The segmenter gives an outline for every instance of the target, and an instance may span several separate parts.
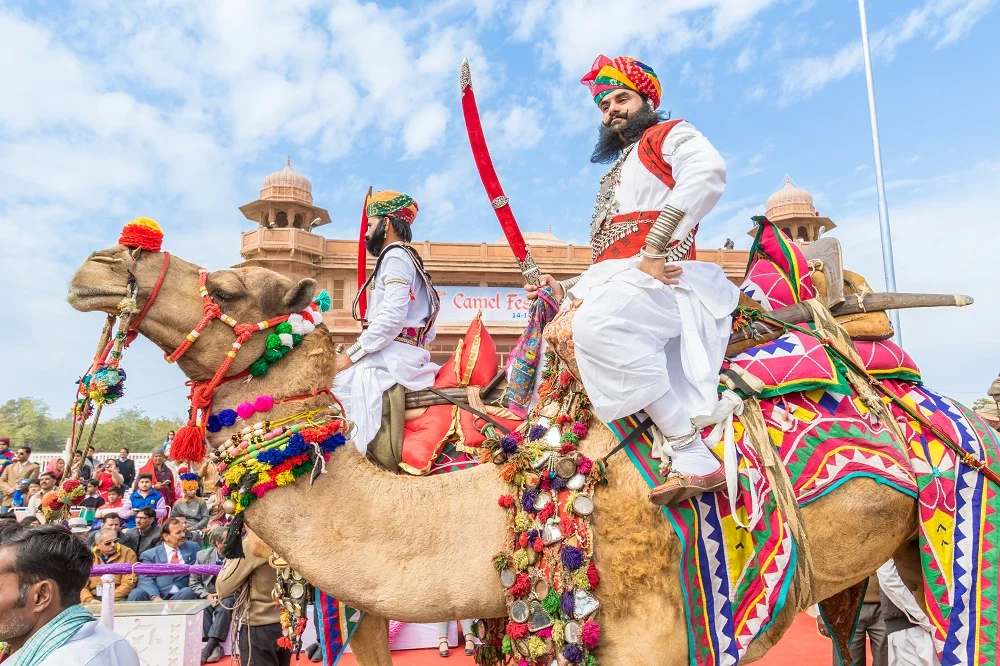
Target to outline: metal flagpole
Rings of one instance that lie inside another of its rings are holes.
[[[884,185],[874,88],[866,14],[865,0],[858,0],[861,27],[862,45],[863,50],[872,136],[874,151],[876,183],[878,202],[878,211],[886,289],[889,292],[896,292],[896,287],[890,225]],[[902,336],[898,310],[891,310],[889,314],[895,333],[896,342],[902,347]]]

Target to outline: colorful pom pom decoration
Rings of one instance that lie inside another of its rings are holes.
[[[123,227],[119,240],[119,244],[128,247],[138,248],[152,252],[160,252],[163,239],[163,232],[154,220],[144,217],[137,217]]]
[[[269,334],[266,340],[266,350],[262,356],[250,366],[249,373],[254,377],[262,377],[266,375],[270,366],[278,362],[289,351],[300,344],[306,335],[314,330],[323,320],[322,312],[329,311],[331,299],[328,293],[324,290],[315,297],[306,310],[288,315],[287,321],[282,322],[275,327],[273,333]],[[253,406],[256,411],[267,411],[258,407]],[[240,418],[249,418],[241,415]]]

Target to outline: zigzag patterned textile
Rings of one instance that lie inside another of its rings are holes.
[[[733,519],[727,494],[723,492],[703,495],[663,510],[681,543],[680,575],[686,606],[691,666],[729,666],[737,664],[754,638],[767,629],[783,607],[795,572],[796,548],[784,516],[778,508],[757,452],[745,436],[742,424],[735,423],[737,447],[740,454],[739,473],[740,492],[736,504],[738,517],[745,523],[750,522],[750,532],[739,529]],[[658,462],[652,458],[650,437],[644,436],[624,449],[651,488],[659,483],[656,473]],[[607,424],[619,440],[623,440],[640,423],[634,416]]]
[[[955,454],[932,434],[890,402],[890,407],[902,425],[911,449],[911,460],[919,489],[919,545],[929,619],[935,629],[935,644],[942,666],[976,666],[998,663],[998,630],[997,588],[1000,568],[1000,535],[995,524],[1000,504],[997,488],[976,471],[957,461]],[[1000,470],[1000,438],[980,417],[965,407],[922,386],[898,381],[886,381],[894,394],[938,429],[995,471]]]
[[[361,611],[349,607],[319,590],[316,590],[314,600],[318,618],[317,635],[322,651],[324,666],[335,666],[340,660],[363,615]]]

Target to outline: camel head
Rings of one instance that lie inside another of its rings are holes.
[[[119,245],[92,253],[74,274],[69,287],[68,301],[72,307],[81,312],[98,311],[117,315],[119,302],[126,296],[130,277],[134,276],[138,287],[137,304],[141,309],[146,305],[166,259],[166,253],[135,250]],[[211,272],[208,276],[207,287],[210,295],[223,312],[241,323],[253,323],[306,309],[313,297],[316,285],[313,279],[303,279],[296,283],[273,271],[256,267],[245,267]],[[171,255],[168,268],[156,299],[139,326],[139,331],[166,353],[172,353],[204,316],[204,302],[198,291],[198,267]],[[210,378],[223,361],[235,338],[232,328],[217,319],[209,323],[198,339],[177,362],[189,379],[205,380]],[[231,374],[244,371],[265,352],[266,333],[258,332],[242,347],[230,369]]]

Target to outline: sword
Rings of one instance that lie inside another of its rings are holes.
[[[504,193],[490,155],[484,134],[472,84],[468,60],[464,59],[461,67],[460,84],[463,114],[473,155],[480,177],[507,241],[513,252],[526,282],[531,285],[538,285],[540,271],[526,245],[509,203],[509,199]]]
[[[372,187],[369,187],[364,203],[361,216],[360,231],[357,262],[357,281],[359,293],[357,313],[360,319],[358,320],[364,320],[366,316],[367,306],[367,298],[364,287],[367,278],[366,273],[367,256],[366,251],[367,215],[367,206],[372,193]]]

